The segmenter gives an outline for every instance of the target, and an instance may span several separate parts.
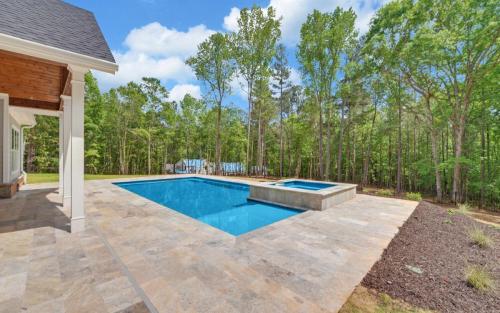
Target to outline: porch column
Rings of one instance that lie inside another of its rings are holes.
[[[4,183],[6,184],[10,183],[10,139],[11,133],[10,126],[9,103],[9,98],[8,94],[0,93],[0,125],[2,130],[0,133],[3,136],[0,136],[0,147],[2,151],[0,151],[1,155],[2,153],[0,160],[2,160],[2,170],[0,173],[0,183]]]
[[[63,169],[62,173],[63,179],[63,205],[65,209],[71,209],[71,139],[71,116],[72,100],[70,96],[66,96],[62,95],[61,98],[63,102],[63,121]]]
[[[72,75],[71,86],[72,97],[71,114],[71,201],[71,232],[76,232],[84,230],[85,226],[84,191],[84,85],[85,87],[84,75],[89,70],[78,66],[69,65],[69,69]]]
[[[64,182],[63,184],[64,178],[64,121],[64,117],[63,112],[60,112],[59,115],[59,168],[59,194],[63,194]],[[65,101],[62,98],[61,101]]]

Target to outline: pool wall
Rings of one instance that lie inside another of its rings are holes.
[[[250,186],[250,192],[249,199],[273,204],[277,204],[304,210],[325,210],[355,197],[356,193],[356,185],[352,184],[336,183],[333,187],[317,190],[307,190],[277,185],[274,183],[268,183],[266,184],[254,184]],[[280,180],[279,182],[284,182],[298,180],[296,179]],[[302,180],[304,181],[312,182],[314,181]]]

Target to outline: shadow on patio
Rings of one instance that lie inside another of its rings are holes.
[[[51,227],[70,232],[70,226],[69,228],[70,219],[62,210],[62,202],[55,202],[49,199],[49,195],[57,192],[57,188],[42,188],[40,189],[34,189],[22,190],[10,199],[0,199],[0,233],[4,233],[43,227]]]

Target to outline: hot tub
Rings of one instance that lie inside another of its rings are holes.
[[[320,190],[336,186],[336,185],[332,183],[318,182],[314,181],[298,180],[287,180],[289,181],[277,182],[272,184],[272,185],[285,187],[292,188],[307,190]]]
[[[249,199],[268,203],[281,205],[304,210],[323,210],[328,209],[338,204],[351,199],[355,197],[356,193],[356,185],[352,184],[338,183],[296,179],[289,179],[271,183],[253,184],[250,187],[250,192]]]

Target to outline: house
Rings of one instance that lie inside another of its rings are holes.
[[[47,115],[59,118],[59,154],[60,192],[63,198],[63,205],[71,210],[71,231],[78,231],[84,228],[85,222],[84,195],[84,94],[85,83],[84,76],[89,70],[94,70],[114,74],[118,67],[98,25],[94,15],[90,12],[59,0],[2,0],[0,12],[0,188],[0,196],[12,197],[24,179],[23,170],[23,143],[24,129],[35,126],[35,115]]]
[[[193,173],[202,174],[210,174],[210,168],[211,168],[210,164],[203,159],[182,159],[175,164],[175,173],[180,174],[195,174]]]
[[[221,162],[221,167],[222,175],[241,175],[245,173],[245,166],[243,163],[237,162]]]

